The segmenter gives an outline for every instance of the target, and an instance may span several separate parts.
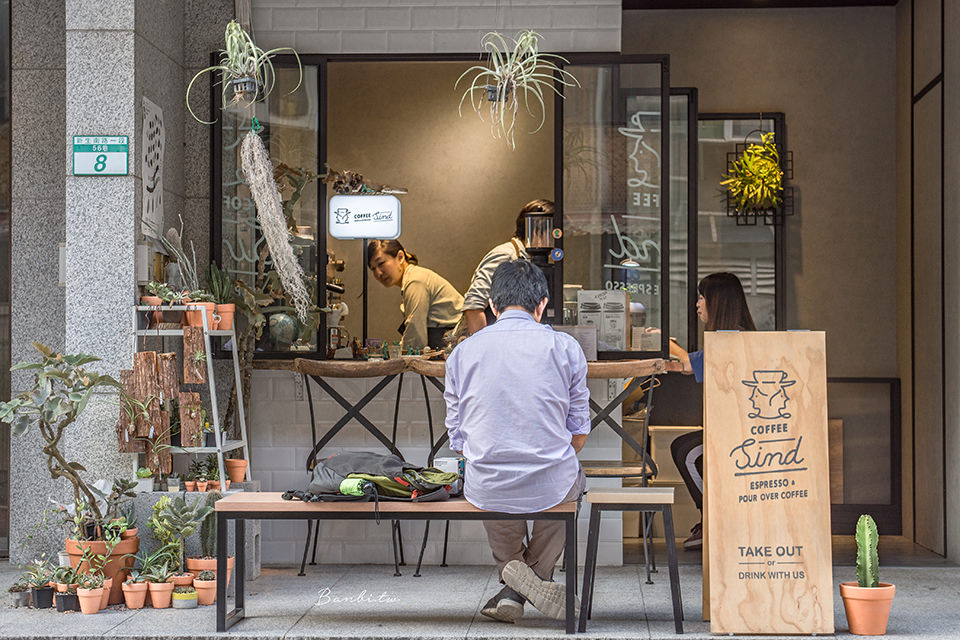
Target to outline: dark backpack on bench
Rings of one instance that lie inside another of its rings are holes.
[[[445,500],[451,495],[452,486],[459,478],[458,473],[444,472],[432,467],[422,467],[411,464],[392,454],[379,454],[368,452],[345,452],[317,460],[312,472],[312,478],[305,492],[289,491],[283,495],[288,499],[293,498],[324,501],[333,500],[368,500],[373,497],[383,500],[394,500],[418,502]],[[340,490],[344,480],[359,480],[363,490],[363,495],[344,494]]]

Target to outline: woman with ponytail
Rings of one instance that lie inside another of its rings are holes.
[[[405,320],[400,328],[403,349],[442,348],[444,334],[460,321],[463,297],[449,282],[432,270],[419,266],[416,256],[407,252],[397,240],[371,240],[367,249],[367,264],[376,279],[385,287],[400,286],[402,296],[401,311]]]

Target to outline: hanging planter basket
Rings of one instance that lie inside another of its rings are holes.
[[[455,88],[465,79],[469,79],[469,84],[461,97],[457,112],[462,116],[463,103],[468,100],[482,121],[481,109],[484,105],[483,95],[489,103],[492,136],[496,139],[505,139],[512,149],[516,147],[514,133],[521,100],[529,115],[536,117],[534,110],[539,108],[540,123],[531,133],[535,133],[541,129],[545,121],[545,91],[551,91],[564,97],[557,84],[569,87],[580,86],[575,77],[558,65],[569,61],[560,56],[539,51],[540,35],[531,30],[521,31],[509,45],[507,39],[497,32],[487,33],[481,40],[483,64],[471,66],[457,80]]]
[[[263,99],[263,87],[255,77],[246,76],[246,77],[235,78],[231,81],[233,89],[233,102],[239,104],[250,104]]]
[[[758,129],[747,134],[744,143],[737,144],[734,151],[727,154],[727,170],[721,183],[724,188],[726,216],[736,218],[736,225],[756,225],[761,218],[766,225],[782,225],[785,217],[795,215],[795,193],[792,187],[784,185],[784,181],[793,179],[793,155],[791,151],[783,153],[772,132],[764,132]],[[755,132],[760,132],[761,142],[747,142],[748,138]]]

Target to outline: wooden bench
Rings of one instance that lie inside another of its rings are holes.
[[[576,586],[576,502],[563,503],[545,511],[527,514],[511,514],[480,510],[462,498],[452,499],[447,501],[415,503],[389,501],[380,503],[377,514],[374,502],[326,502],[306,503],[294,500],[283,500],[280,492],[240,492],[225,496],[215,504],[217,523],[217,632],[223,632],[244,618],[244,521],[271,519],[294,520],[312,519],[321,520],[372,520],[378,518],[393,520],[557,520],[565,522],[566,543],[564,559],[566,567],[566,633],[571,634],[576,631],[575,605]],[[233,520],[235,528],[235,594],[234,609],[228,612],[226,607],[227,549],[228,522]]]

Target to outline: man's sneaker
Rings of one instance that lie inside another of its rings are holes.
[[[702,523],[697,523],[691,530],[691,534],[683,543],[683,548],[686,550],[702,550]]]
[[[503,589],[488,601],[481,610],[482,614],[498,621],[511,623],[523,616],[524,601],[524,597],[508,586],[504,586]]]
[[[525,598],[536,608],[545,615],[561,621],[565,619],[566,597],[564,584],[542,580],[529,566],[517,560],[512,560],[503,568],[502,577],[505,583]],[[580,599],[575,597],[575,615],[579,615],[580,605]]]

